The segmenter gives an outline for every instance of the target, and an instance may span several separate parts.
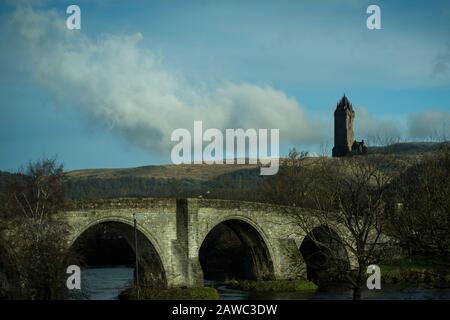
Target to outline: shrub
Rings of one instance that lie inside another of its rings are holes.
[[[225,283],[232,287],[246,291],[257,292],[285,292],[308,291],[313,291],[317,289],[317,285],[310,281],[304,280],[271,280],[267,281],[241,280],[232,280]]]

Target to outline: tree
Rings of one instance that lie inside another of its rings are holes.
[[[20,174],[18,178],[14,180],[10,190],[15,201],[16,209],[17,213],[22,213],[24,217],[35,219],[39,221],[43,221],[51,214],[58,212],[64,204],[63,177],[63,166],[57,163],[56,159],[51,159],[45,158],[34,163],[30,162],[24,171]]]
[[[269,178],[260,191],[263,195],[262,199],[267,202],[285,205],[306,207],[308,205],[307,201],[309,198],[307,197],[308,191],[315,179],[313,169],[313,160],[307,158],[309,153],[302,151],[298,151],[294,148],[289,151],[288,156],[281,160],[281,165],[278,174]]]
[[[15,268],[16,264],[14,260],[14,255],[8,242],[5,237],[6,225],[2,219],[0,221],[0,300],[16,298],[17,294],[14,289],[14,284],[18,283],[17,282],[17,273]]]
[[[345,273],[353,291],[353,299],[357,300],[361,299],[361,290],[366,280],[366,271],[368,266],[379,261],[383,252],[380,248],[382,241],[383,220],[385,204],[383,196],[391,179],[391,177],[370,163],[367,157],[352,157],[340,159],[323,159],[319,169],[320,174],[316,178],[315,187],[311,189],[309,196],[313,198],[319,210],[314,213],[313,217],[295,213],[295,221],[303,232],[312,240],[326,258],[327,263],[334,265],[336,269],[348,268]],[[353,269],[343,261],[342,251],[335,248],[344,248],[353,260]],[[317,235],[317,225],[326,232],[327,236],[323,236],[323,232]]]
[[[66,262],[68,258],[66,250],[66,243],[67,225],[60,221],[55,221],[54,216],[64,207],[64,194],[62,186],[63,172],[63,166],[58,164],[55,159],[43,159],[33,163],[29,163],[24,171],[14,179],[7,191],[13,201],[9,209],[13,212],[9,225],[9,235],[7,239],[10,248],[14,248],[14,259],[19,280],[16,284],[17,296],[26,299],[36,299],[40,300],[55,299],[63,297],[65,290],[64,283]]]
[[[450,144],[443,144],[437,153],[420,158],[393,182],[390,192],[391,203],[388,214],[390,234],[399,240],[400,244],[411,255],[423,254],[427,255],[450,256]]]

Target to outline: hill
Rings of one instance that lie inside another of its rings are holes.
[[[213,164],[177,165],[169,164],[167,165],[155,165],[132,168],[102,169],[91,169],[68,171],[65,175],[65,191],[67,199],[88,199],[122,197],[192,197],[207,196],[220,198],[232,193],[236,196],[237,190],[248,191],[254,189],[257,184],[270,177],[260,175],[260,168],[256,165],[221,165]],[[416,159],[422,155],[437,151],[444,143],[420,142],[413,142],[409,143],[399,143],[384,147],[369,147],[369,157],[373,158],[374,163],[382,166],[383,156],[387,154],[394,155],[397,161],[403,164]],[[6,172],[0,172],[0,192],[12,178],[13,180],[14,175]],[[305,162],[313,162],[316,157],[305,158]],[[335,161],[337,158],[327,158],[327,161]]]
[[[167,165],[159,165],[145,166],[133,168],[101,169],[90,169],[70,171],[66,173],[66,177],[73,179],[82,179],[99,178],[103,179],[120,178],[130,176],[138,178],[171,179],[191,179],[205,181],[211,180],[225,174],[231,173],[239,170],[256,169],[257,165],[229,165],[207,164],[195,165],[187,164],[176,165],[171,164]]]
[[[65,185],[66,195],[69,199],[88,199],[132,196],[143,197],[193,197],[204,196],[211,193],[217,196],[235,188],[239,186],[251,186],[263,178],[259,175],[260,169],[255,165],[217,165],[197,164],[195,165],[168,165],[150,166],[122,169],[94,169],[70,171],[66,173]]]
[[[442,145],[449,142],[408,142],[406,143],[397,143],[387,146],[375,147],[371,147],[367,150],[369,154],[385,154],[406,155],[417,155],[434,152],[438,150]]]

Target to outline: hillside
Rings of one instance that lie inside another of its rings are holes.
[[[65,185],[66,197],[70,199],[88,199],[132,196],[141,197],[196,197],[201,196],[222,197],[232,193],[241,193],[236,190],[251,190],[269,176],[260,176],[260,169],[255,165],[218,165],[214,164],[178,165],[169,164],[167,165],[156,165],[131,168],[103,169],[93,169],[77,170],[66,172]],[[375,147],[369,148],[369,156],[378,166],[383,166],[383,157],[387,154],[394,155],[398,163],[404,164],[420,157],[420,155],[436,151],[443,143],[401,143],[383,147]],[[0,172],[0,190],[4,189],[7,183],[15,176],[6,172]],[[311,157],[304,160],[306,162],[313,162],[318,158]],[[336,158],[327,158],[327,161],[336,161]]]
[[[215,164],[207,165],[208,164],[197,165],[186,164],[179,165],[168,164],[170,165],[159,165],[145,166],[133,168],[101,169],[90,169],[70,171],[66,173],[68,178],[79,179],[85,179],[96,178],[103,179],[120,178],[130,176],[138,178],[169,179],[189,179],[206,181],[211,180],[219,176],[240,170],[253,169],[257,167],[256,165],[219,165]]]
[[[415,155],[433,152],[437,151],[442,145],[447,142],[440,143],[436,142],[409,142],[407,143],[396,143],[388,146],[376,147],[370,147],[368,151],[369,154],[384,154],[407,155],[411,155],[409,156]]]
[[[262,178],[259,174],[259,168],[255,165],[169,165],[151,166],[123,169],[97,169],[72,171],[67,173],[65,182],[66,196],[71,199],[82,199],[105,198],[129,196],[150,197],[198,197],[211,193],[218,195],[228,192],[238,186],[251,186],[257,183]]]

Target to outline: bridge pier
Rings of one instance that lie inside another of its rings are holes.
[[[295,240],[291,238],[292,239],[278,239],[275,241],[274,248],[275,253],[274,258],[275,262],[275,278],[279,280],[302,279],[306,279],[306,270],[307,266],[300,252],[297,244]]]
[[[190,287],[203,286],[203,272],[198,257],[198,252],[194,249],[196,248],[195,237],[195,227],[196,223],[194,214],[190,214],[190,212],[187,199],[176,199],[176,241],[173,242],[174,256],[179,258],[179,268],[182,275],[182,279],[177,285]]]

